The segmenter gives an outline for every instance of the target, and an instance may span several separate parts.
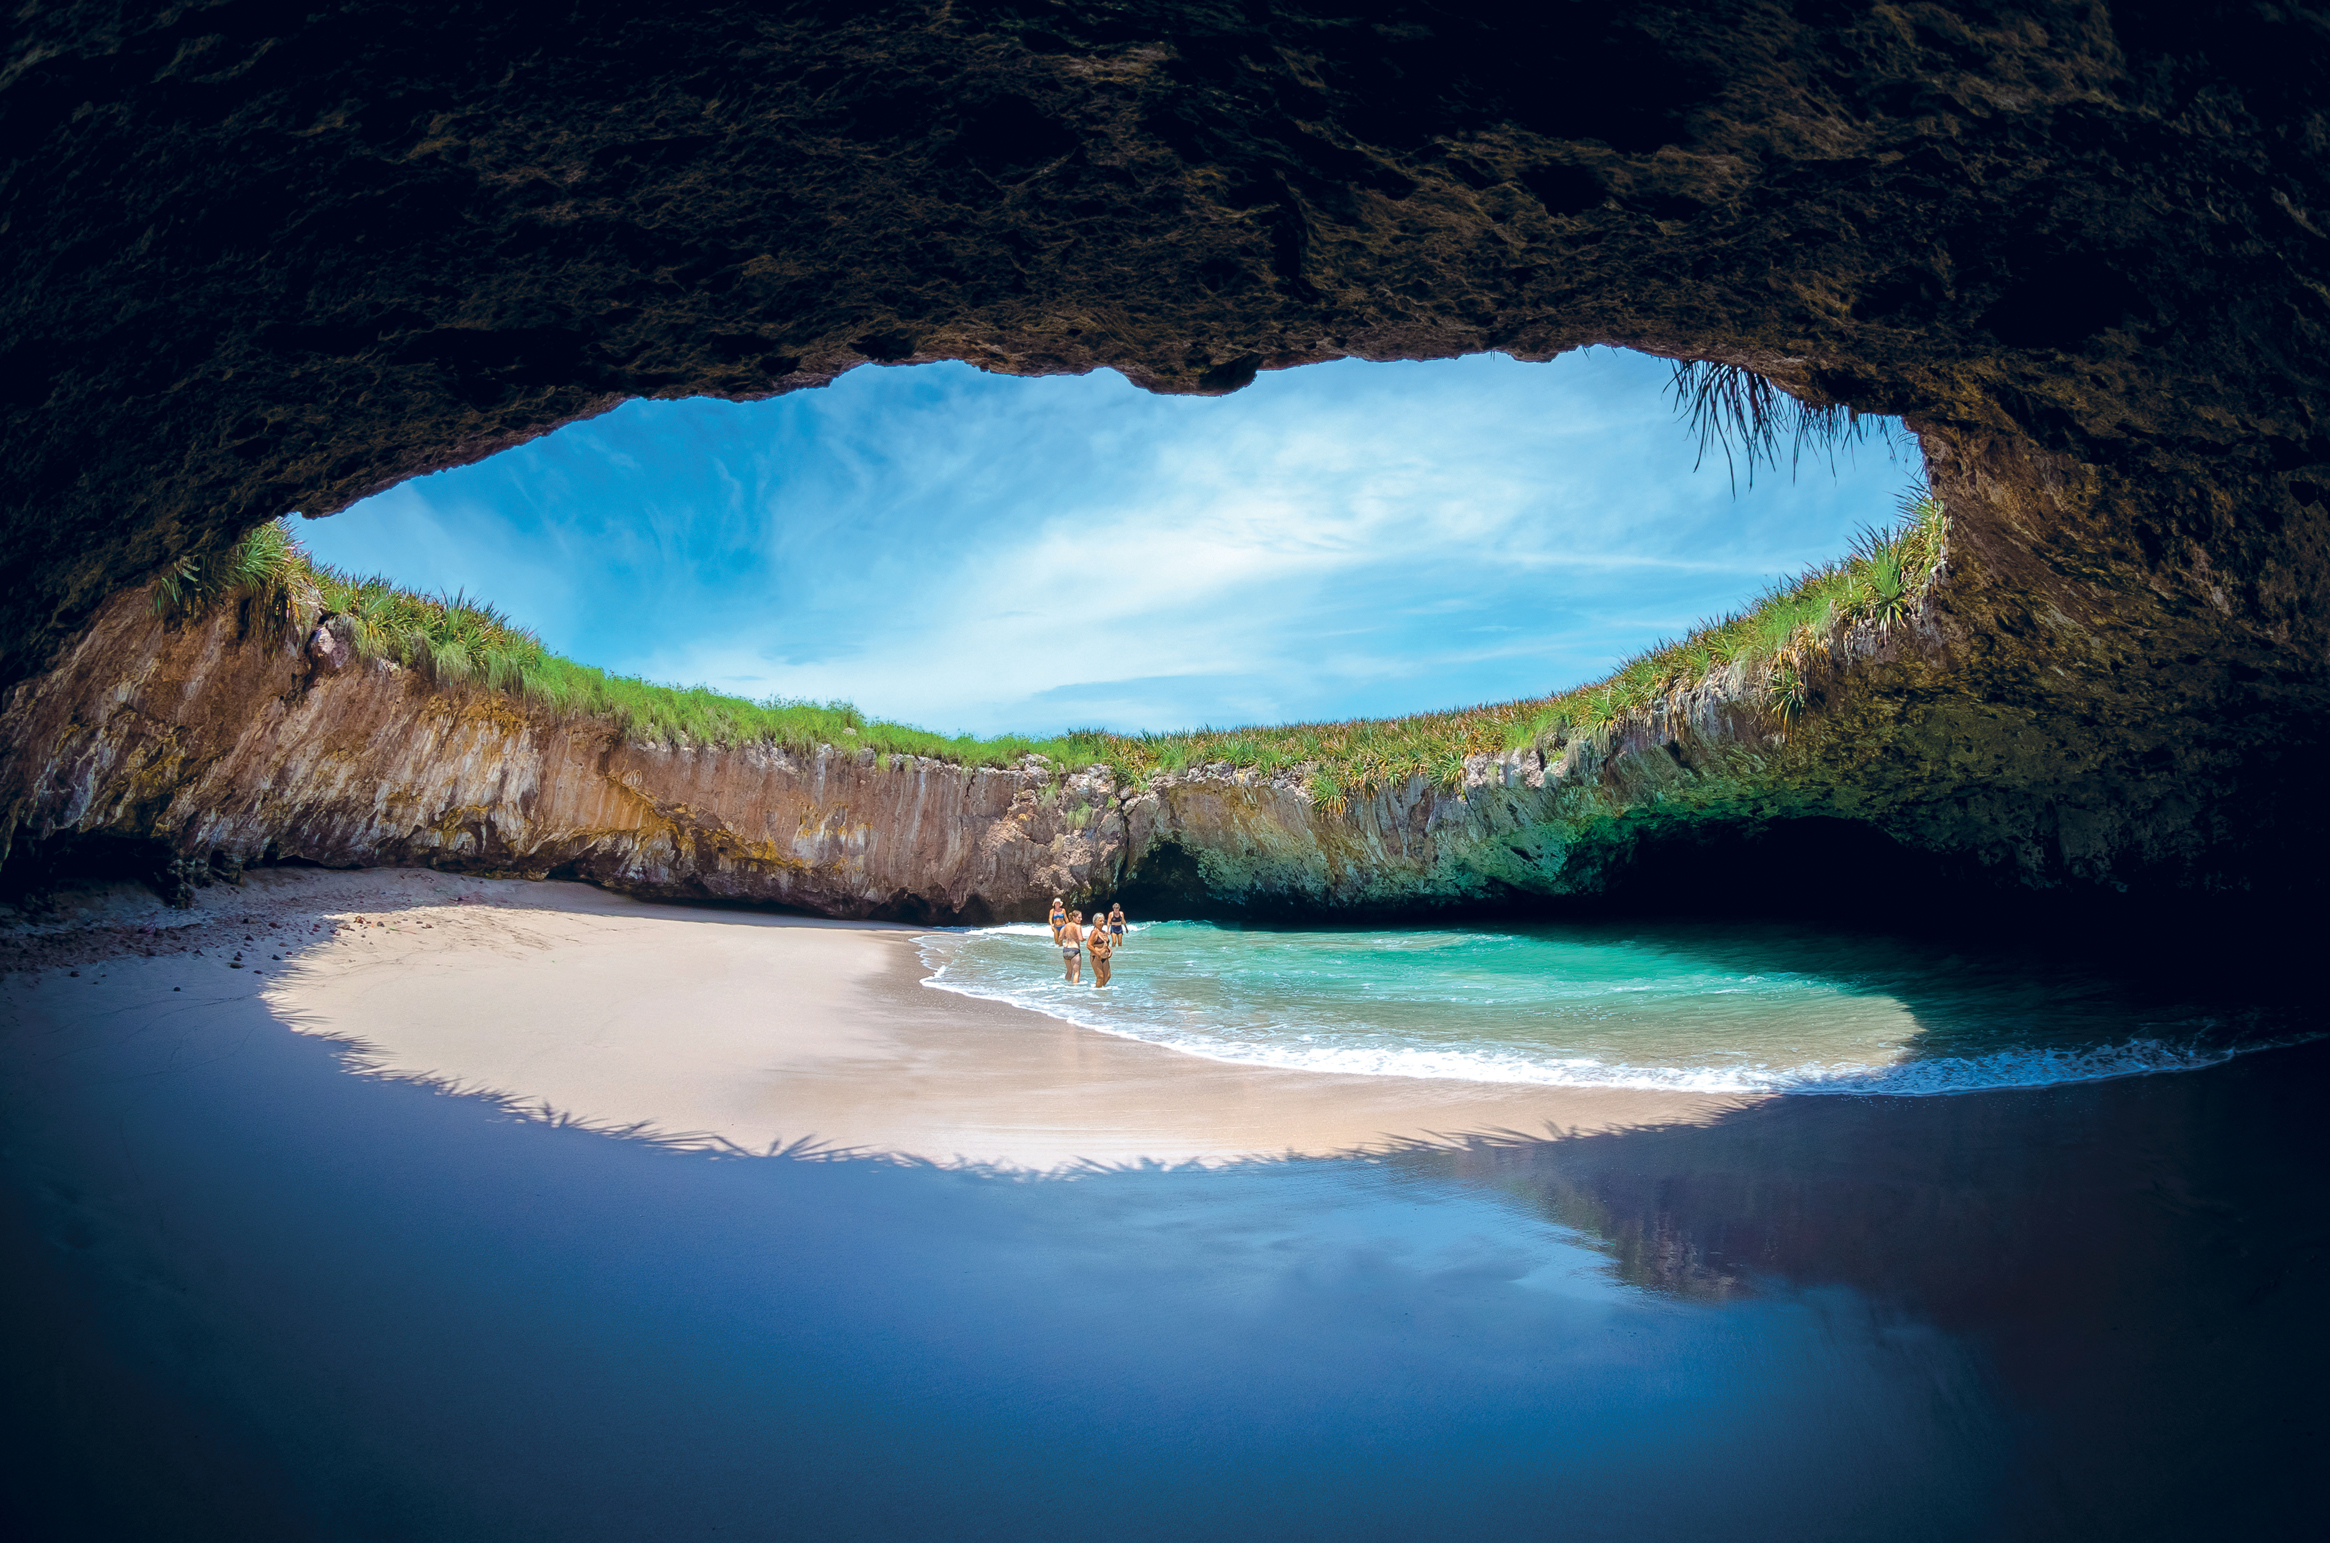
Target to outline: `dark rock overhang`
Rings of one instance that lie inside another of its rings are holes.
[[[553,24],[526,10],[356,3],[312,13],[232,0],[141,15],[85,3],[22,17],[0,84],[0,141],[11,147],[0,227],[1,680],[39,670],[109,594],[286,509],[325,513],[410,475],[476,458],[635,395],[749,397],[820,383],[853,366],[952,358],[1015,374],[1113,367],[1158,391],[1233,391],[1260,370],[1337,357],[1437,357],[1493,348],[1531,359],[1600,342],[1754,367],[1811,399],[1908,417],[1954,514],[1953,654],[1871,711],[1861,775],[1929,775],[1973,745],[1954,798],[2102,776],[2154,828],[2249,800],[2252,833],[2294,829],[2287,790],[2325,707],[2330,271],[2330,24],[2305,9],[2175,4],[1973,7],[1810,4],[1447,6],[976,4],[901,6],[573,5]]]

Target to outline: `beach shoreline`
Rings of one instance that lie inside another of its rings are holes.
[[[1355,1075],[1230,1064],[1080,1026],[1030,1009],[933,988],[917,942],[929,929],[634,900],[579,884],[465,878],[420,871],[296,869],[253,874],[240,889],[206,891],[194,913],[167,913],[120,886],[91,892],[43,928],[11,927],[9,960],[17,972],[86,968],[92,981],[131,956],[175,960],[170,985],[263,992],[272,1016],[298,1032],[339,1041],[355,1070],[494,1098],[533,1116],[660,1141],[741,1152],[808,1151],[1036,1171],[1083,1165],[1222,1163],[1258,1156],[1329,1156],[1486,1137],[1534,1139],[1713,1119],[1750,1101],[1739,1097]]]

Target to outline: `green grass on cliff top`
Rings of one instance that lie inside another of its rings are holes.
[[[1943,507],[1921,491],[1906,495],[1896,521],[1866,530],[1847,556],[1777,583],[1744,608],[1630,658],[1607,678],[1550,696],[1397,718],[1139,735],[1086,731],[1045,738],[948,736],[866,716],[851,704],[773,697],[757,701],[615,675],[555,654],[489,604],[463,595],[429,597],[399,588],[384,577],[353,577],[312,560],[282,520],[260,527],[219,559],[187,559],[156,588],[157,609],[180,620],[247,599],[278,626],[309,626],[320,613],[348,617],[361,655],[393,661],[447,687],[464,684],[509,693],[554,714],[599,718],[642,740],[727,746],[763,741],[806,752],[819,744],[872,749],[881,757],[921,756],[968,765],[1012,766],[1032,753],[1066,769],[1105,764],[1127,779],[1206,766],[1305,773],[1312,796],[1339,809],[1353,791],[1404,783],[1415,775],[1450,786],[1461,782],[1466,757],[1526,747],[1552,734],[1591,731],[1637,712],[1668,691],[1741,663],[1775,716],[1785,721],[1803,704],[1802,674],[1842,625],[1863,620],[1885,625],[1901,617],[1944,559]]]

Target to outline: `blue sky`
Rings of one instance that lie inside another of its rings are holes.
[[[1627,654],[1741,603],[1774,577],[1843,550],[1857,526],[1889,518],[1914,466],[1874,444],[1734,489],[1719,458],[1693,472],[1694,445],[1663,394],[1669,367],[1646,356],[1595,348],[1536,365],[1491,355],[1419,364],[1346,361],[1269,374],[1226,399],[1153,397],[1110,372],[1030,380],[984,375],[965,365],[857,369],[824,389],[756,403],[638,401],[475,465],[414,480],[298,531],[319,559],[421,588],[487,597],[556,650],[610,670],[759,697],[847,698],[871,713],[946,732],[1141,730],[1388,714],[1541,694],[1596,677]]]

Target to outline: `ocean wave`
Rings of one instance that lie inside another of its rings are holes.
[[[1762,1064],[1731,1058],[1694,1065],[1641,1065],[1592,1057],[1462,1048],[1319,1043],[1321,1032],[1283,1031],[1268,1038],[1240,1037],[1225,1029],[1199,1034],[1155,1019],[1189,1012],[1148,1007],[1139,1015],[1099,1008],[1093,994],[1047,982],[1008,988],[957,977],[944,946],[923,951],[934,971],[922,984],[938,990],[1031,1010],[1066,1023],[1228,1064],[1360,1076],[1726,1095],[1774,1095],[1924,1097],[2007,1089],[2029,1089],[2201,1069],[2290,1040],[2230,1042],[2142,1033],[2108,1045],[2007,1047],[1980,1055],[1903,1055],[1886,1062],[1844,1061]],[[1048,927],[1020,925],[982,931],[1049,937]]]

